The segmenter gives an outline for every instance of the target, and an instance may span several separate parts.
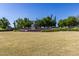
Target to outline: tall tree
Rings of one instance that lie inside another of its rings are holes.
[[[4,29],[7,29],[9,27],[10,23],[8,20],[8,18],[7,20],[4,16],[1,20],[0,18],[0,27]]]
[[[67,18],[66,21],[66,25],[69,27],[76,26],[77,24],[77,18],[73,16],[71,16]]]
[[[43,23],[42,24],[42,20],[37,19],[35,22],[35,24],[37,27],[41,27]]]
[[[36,20],[36,24],[40,27],[49,27],[47,28],[54,26],[52,27],[56,27],[56,18],[55,16],[52,20],[52,17],[48,16],[46,17],[45,17],[39,20]]]
[[[31,27],[32,23],[33,22],[28,19],[29,18],[24,18],[24,22],[23,20],[24,24],[24,28],[29,27],[27,28]]]
[[[78,24],[78,19],[77,18],[73,16],[69,16],[69,17],[63,20],[59,20],[58,24],[60,28],[61,27],[67,27],[65,26],[70,27],[77,26]]]
[[[23,28],[24,28],[23,23],[23,19],[22,18],[18,18],[16,21],[16,26],[18,29]]]
[[[56,27],[56,15],[53,19],[52,21],[51,19],[52,25],[50,26]]]
[[[64,23],[62,19],[60,21],[59,19],[58,26],[60,27],[64,27]]]
[[[20,29],[28,27],[28,28],[31,27],[32,21],[31,21],[27,18],[21,19],[23,18],[18,18],[14,23],[14,27],[17,27],[15,28]]]

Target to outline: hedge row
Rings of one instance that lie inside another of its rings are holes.
[[[63,31],[79,31],[79,28],[77,27],[73,27],[75,28],[55,28],[52,30],[42,30],[42,32],[52,32]]]

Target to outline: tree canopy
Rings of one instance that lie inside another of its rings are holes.
[[[9,20],[4,17],[0,19],[0,28],[5,29],[7,29],[9,27],[10,23],[11,22],[7,21]]]
[[[32,21],[31,21],[27,18],[21,19],[23,18],[18,18],[15,22],[14,20],[14,24],[13,22],[15,28],[21,29],[22,28],[31,27],[32,23]]]
[[[34,23],[35,27],[41,27],[39,28],[44,27],[48,27],[46,28],[52,27],[56,27],[56,23],[57,25],[58,23],[58,27],[67,27],[71,28],[69,27],[79,26],[79,17],[71,16],[67,17],[69,18],[61,19],[57,22],[59,23],[56,22],[56,16],[52,18],[53,17],[48,16],[46,17],[45,17],[41,19],[36,19],[35,21],[28,20],[30,19],[28,18],[19,18],[16,20],[15,20],[13,24],[14,24],[14,28],[16,29],[29,28],[30,28],[33,23],[34,22],[35,24]],[[10,25],[10,23],[7,18],[3,17],[1,18],[0,19],[0,28],[5,29],[7,29]]]
[[[77,26],[78,24],[79,23],[77,18],[73,16],[71,16],[67,18],[62,20],[59,20],[58,25],[60,27],[67,27],[65,26],[70,27]]]
[[[40,27],[56,27],[56,17],[52,19],[52,18],[48,16],[43,18],[39,20],[37,20],[35,21],[36,25],[38,25]]]

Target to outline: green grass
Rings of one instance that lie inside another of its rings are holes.
[[[24,56],[31,55],[37,55],[35,56],[39,55],[43,56],[45,55],[49,56],[47,55],[79,55],[79,32],[71,32],[73,31],[69,32],[68,31],[64,32],[0,32],[0,55],[5,55],[14,56],[18,55],[18,56],[22,55],[20,56],[26,55]]]

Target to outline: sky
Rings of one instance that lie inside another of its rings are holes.
[[[78,16],[79,14],[79,4],[77,3],[0,3],[0,18],[5,17],[10,21],[11,25],[12,26],[13,26],[13,22],[19,18],[22,18],[26,17],[30,19],[31,20],[36,20],[36,18],[40,19],[44,17],[49,16],[52,14],[52,15],[57,17],[57,21],[61,19],[67,18],[69,16]]]

